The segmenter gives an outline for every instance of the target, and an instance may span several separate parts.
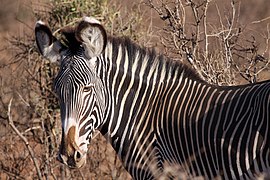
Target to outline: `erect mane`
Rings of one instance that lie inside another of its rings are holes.
[[[175,69],[179,68],[180,72],[184,72],[184,76],[192,79],[197,81],[206,83],[194,69],[189,66],[178,60],[173,60],[163,55],[156,52],[154,48],[148,48],[142,47],[135,43],[128,37],[118,37],[108,36],[108,41],[112,43],[113,47],[118,47],[121,45],[122,47],[126,47],[128,54],[133,54],[134,56],[130,56],[129,61],[133,62],[135,58],[135,53],[139,51],[142,57],[143,56],[148,56],[149,66],[151,66],[152,62],[156,59],[158,59],[163,62],[169,64],[169,66]],[[118,53],[117,49],[113,49],[113,54],[114,54]]]
[[[113,47],[118,47],[120,46],[125,47],[129,55],[134,55],[129,57],[129,61],[131,61],[131,63],[135,61],[135,54],[140,51],[140,56],[148,56],[148,63],[150,67],[152,63],[157,57],[160,61],[164,61],[166,63],[170,64],[170,66],[176,69],[176,68],[180,68],[181,73],[183,70],[185,76],[198,81],[203,82],[205,81],[200,77],[196,71],[187,65],[179,61],[173,60],[165,56],[161,55],[156,52],[154,48],[148,48],[142,47],[135,43],[127,37],[120,37],[108,36],[108,42],[111,42],[113,45]],[[75,35],[76,27],[71,26],[67,26],[59,31],[65,36],[61,39],[67,47],[72,51],[76,52],[82,43],[77,40]],[[118,53],[118,50],[115,48],[113,53],[114,54]]]
[[[79,42],[76,38],[75,34],[76,28],[72,26],[68,26],[63,28],[59,31],[64,35],[62,39],[62,40],[65,45],[72,51],[75,51],[80,47],[81,43],[82,42]]]

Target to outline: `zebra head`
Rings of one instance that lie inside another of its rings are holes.
[[[92,18],[86,17],[75,27],[71,28],[65,28],[61,31],[66,37],[65,41],[61,41],[56,39],[49,28],[43,22],[38,21],[35,28],[36,42],[39,50],[42,55],[53,62],[59,62],[60,68],[58,75],[55,79],[54,88],[59,98],[62,124],[62,138],[59,150],[58,160],[71,167],[80,167],[85,164],[88,145],[92,136],[93,130],[101,124],[102,116],[100,112],[104,104],[104,94],[101,93],[102,85],[101,80],[98,78],[96,68],[97,70],[96,63],[99,57],[104,51],[107,39],[106,33],[104,29],[96,19]]]

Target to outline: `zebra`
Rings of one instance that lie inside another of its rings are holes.
[[[270,81],[238,86],[219,86],[210,84],[205,81],[191,68],[180,61],[176,61],[157,53],[154,49],[142,47],[133,42],[127,37],[116,37],[107,35],[106,31],[99,21],[92,17],[85,17],[73,27],[65,27],[60,30],[65,37],[63,41],[54,37],[49,27],[42,21],[37,22],[35,28],[36,43],[41,55],[53,62],[59,63],[60,69],[54,81],[54,88],[59,98],[62,128],[62,138],[59,150],[58,160],[72,168],[79,168],[86,164],[88,146],[95,130],[100,131],[115,150],[126,169],[134,179],[157,179],[162,176],[167,167],[177,167],[176,174],[170,173],[169,178],[175,178],[179,172],[190,178],[199,176],[207,179],[211,179],[220,177],[226,179],[255,179],[262,173],[269,171],[270,159]]]

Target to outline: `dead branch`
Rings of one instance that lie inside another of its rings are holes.
[[[256,24],[266,21],[270,19],[270,16],[267,17],[260,20],[254,21],[253,20],[252,24]]]
[[[7,111],[8,116],[8,120],[9,124],[15,133],[19,136],[22,141],[23,139],[23,141],[27,148],[29,152],[30,156],[34,163],[34,165],[36,169],[38,177],[38,179],[40,179],[41,180],[42,178],[41,172],[36,158],[35,157],[34,151],[33,150],[30,145],[28,141],[16,127],[14,124],[11,113],[11,109],[13,98],[9,101],[8,108],[8,113]]]

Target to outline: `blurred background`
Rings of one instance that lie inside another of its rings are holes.
[[[105,139],[97,132],[89,150],[87,165],[81,169],[70,170],[56,161],[56,157],[61,135],[58,101],[52,89],[53,79],[57,73],[58,67],[41,58],[34,42],[34,31],[35,22],[40,19],[48,23],[54,32],[67,25],[74,25],[84,16],[94,16],[103,23],[109,35],[120,36],[127,36],[140,45],[155,49],[159,52],[187,64],[196,70],[209,83],[220,85],[235,85],[251,83],[265,80],[270,78],[269,69],[269,57],[270,21],[269,0],[229,0],[225,1],[221,0],[133,0],[120,1],[110,0],[12,0],[0,0],[1,4],[0,13],[0,145],[0,179],[131,179],[124,169],[110,145],[107,144]],[[60,39],[62,34],[56,34]]]

